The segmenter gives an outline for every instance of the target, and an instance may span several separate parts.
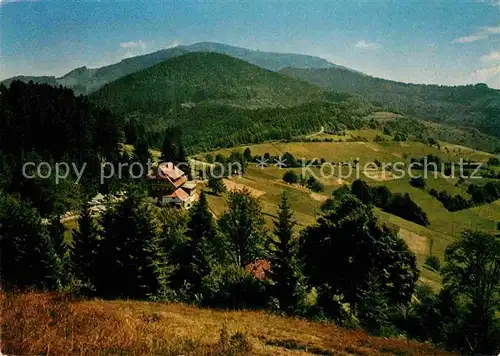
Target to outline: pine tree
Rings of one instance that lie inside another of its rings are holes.
[[[301,297],[301,290],[304,286],[304,282],[297,255],[298,253],[298,239],[293,236],[293,230],[296,222],[293,218],[293,212],[291,211],[286,192],[282,192],[281,201],[279,207],[278,218],[274,223],[275,227],[274,232],[276,239],[271,241],[270,261],[271,263],[271,277],[274,282],[273,294],[278,300],[281,309],[285,311],[291,311],[298,303]]]
[[[46,254],[48,249],[48,241],[47,236],[39,214],[30,204],[11,195],[7,195],[0,191],[0,251],[1,261],[0,265],[1,269],[2,287],[6,289],[13,287],[23,288],[26,287],[44,287],[44,282],[51,273],[49,262]]]
[[[96,257],[98,272],[95,279],[95,285],[99,294],[108,297],[120,297],[143,298],[153,296],[166,288],[165,284],[170,271],[166,254],[162,253],[162,242],[158,235],[159,231],[156,218],[149,205],[145,202],[144,198],[136,193],[131,192],[127,198],[115,207],[107,211],[101,222],[103,230],[101,246]]]
[[[146,140],[142,139],[139,139],[136,146],[134,150],[134,160],[141,163],[142,164],[146,164],[151,157],[151,155],[149,151],[149,145]]]
[[[208,202],[205,194],[202,190],[199,200],[191,209],[186,233],[189,238],[188,247],[189,251],[188,255],[191,259],[187,266],[189,271],[188,276],[189,281],[197,290],[200,286],[202,277],[208,273],[211,265],[216,257],[218,248],[217,243],[217,235],[212,213],[209,211]]]
[[[94,280],[96,271],[95,268],[95,256],[97,253],[99,246],[99,238],[97,228],[91,213],[90,206],[85,203],[80,212],[80,216],[78,220],[79,229],[73,231],[72,235],[73,239],[73,244],[71,250],[72,269],[74,274],[79,280],[85,284],[91,283]]]
[[[248,146],[246,149],[245,147],[245,151],[244,149],[243,155],[246,161],[248,162],[252,161],[252,155],[251,150]]]
[[[49,272],[46,277],[47,285],[50,289],[61,290],[68,286],[71,278],[69,248],[68,244],[65,242],[64,237],[65,227],[60,221],[60,217],[56,215],[50,222],[46,229],[46,236],[48,243],[45,253],[46,259],[45,258]]]

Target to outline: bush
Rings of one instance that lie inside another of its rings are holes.
[[[306,183],[307,187],[313,191],[314,192],[321,192],[324,190],[324,186],[315,178],[311,176],[312,177],[309,177]]]
[[[218,343],[214,351],[215,351],[217,355],[222,356],[248,355],[252,354],[252,347],[246,335],[241,332],[237,332],[232,335],[230,335],[225,324],[224,325],[220,332],[220,338]]]
[[[394,214],[403,218],[410,221],[414,222],[423,226],[428,226],[430,223],[426,214],[421,208],[420,206],[413,201],[408,193],[403,194],[394,194],[390,204],[386,209],[387,212]]]
[[[336,200],[340,200],[346,195],[351,193],[350,187],[347,185],[342,185],[342,186],[338,188],[334,191],[332,195]]]
[[[429,145],[436,145],[437,143],[436,139],[432,137],[429,137],[427,141]]]
[[[283,176],[283,181],[290,184],[295,184],[299,181],[299,177],[295,171],[291,170],[290,170],[286,172],[285,173]]]
[[[492,157],[487,161],[488,165],[496,166],[500,166],[500,159],[497,157]]]
[[[421,177],[415,177],[417,178],[412,178],[410,181],[410,183],[413,187],[423,189],[426,187],[426,183],[424,179]]]
[[[216,264],[212,269],[208,275],[203,278],[202,285],[203,303],[210,306],[239,309],[248,308],[264,307],[267,300],[266,290],[264,282],[258,280],[243,268],[235,264],[230,264],[226,265]]]
[[[440,270],[440,261],[436,256],[430,255],[426,258],[425,265],[426,265],[431,269],[437,272]]]

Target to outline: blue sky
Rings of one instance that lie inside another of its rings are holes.
[[[306,53],[322,57],[332,62],[376,76],[405,82],[432,83],[452,85],[485,82],[491,87],[500,88],[500,0],[486,0],[354,1],[277,1],[208,1],[67,1],[43,1],[33,2],[0,0],[1,28],[0,79],[18,75],[62,75],[79,66],[97,67],[116,62],[126,57],[147,53],[166,47],[203,41],[213,41],[267,51]]]

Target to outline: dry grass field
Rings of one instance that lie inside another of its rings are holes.
[[[71,301],[61,296],[45,294],[26,293],[18,294],[0,295],[2,306],[2,352],[6,354],[25,355],[137,355],[193,356],[238,355],[450,355],[430,345],[394,338],[369,337],[364,331],[343,329],[329,323],[321,323],[280,316],[260,311],[232,311],[203,309],[181,304],[152,303],[133,301]]]

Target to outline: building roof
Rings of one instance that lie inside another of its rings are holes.
[[[196,188],[197,186],[197,184],[195,182],[191,181],[187,181],[187,182],[183,184],[182,188],[189,190],[192,190]]]
[[[167,195],[166,197],[171,198],[176,198],[184,202],[186,200],[189,198],[189,194],[182,189],[183,188],[177,188],[171,195]]]
[[[157,170],[156,175],[160,177],[167,178],[167,177],[173,180],[177,180],[185,175],[185,173],[170,162],[166,163],[163,163],[159,165]]]

